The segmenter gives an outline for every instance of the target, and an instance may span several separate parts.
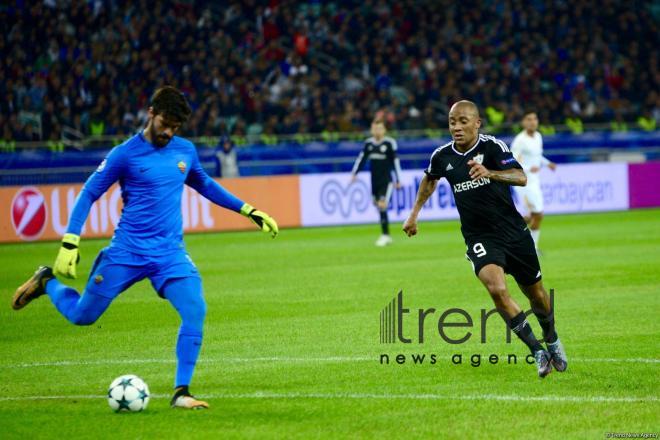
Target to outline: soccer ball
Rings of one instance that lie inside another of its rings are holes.
[[[110,384],[108,392],[108,402],[111,408],[116,411],[131,411],[135,412],[144,410],[147,406],[150,398],[150,393],[147,385],[139,376],[128,374],[130,375],[123,375],[117,378]]]

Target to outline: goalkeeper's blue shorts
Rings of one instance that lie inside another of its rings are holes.
[[[159,255],[157,250],[154,250],[154,255],[146,256],[132,253],[124,249],[112,245],[103,249],[98,255],[93,265],[85,290],[91,293],[111,299],[115,298],[122,292],[138,281],[148,278],[159,296],[163,297],[163,288],[169,279],[174,279],[192,277],[200,277],[198,270],[185,250],[180,250]]]

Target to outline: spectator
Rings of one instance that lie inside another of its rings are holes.
[[[237,162],[237,154],[235,150],[234,145],[230,138],[226,136],[221,137],[217,147],[216,158],[217,156],[219,167],[219,175],[223,178],[228,178],[239,177],[239,170]]]
[[[171,82],[186,92],[197,116],[185,126],[183,135],[219,134],[222,121],[229,135],[261,126],[265,133],[311,130],[317,134],[347,127],[366,131],[375,111],[387,107],[394,116],[393,129],[434,128],[442,115],[436,111],[461,98],[470,98],[483,108],[494,108],[504,124],[519,120],[523,108],[544,109],[549,123],[563,124],[569,114],[584,123],[622,121],[637,127],[639,118],[660,119],[658,51],[660,31],[647,2],[633,3],[624,0],[571,2],[495,0],[476,9],[473,4],[448,0],[340,2],[294,2],[229,0],[210,7],[202,0],[179,3],[163,2],[155,11],[151,2],[114,1],[98,2],[14,2],[0,8],[0,68],[2,133],[10,129],[15,140],[48,139],[55,124],[79,130],[83,135],[132,132],[145,121],[144,107],[151,90]],[[349,101],[354,111],[350,118],[343,114]],[[296,124],[284,119],[295,113]]]

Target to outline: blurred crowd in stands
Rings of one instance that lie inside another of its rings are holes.
[[[172,84],[184,91],[195,111],[183,131],[186,136],[267,136],[306,133],[362,132],[379,111],[391,127],[400,130],[445,128],[447,107],[463,97],[477,102],[489,131],[517,122],[526,108],[536,109],[544,126],[562,124],[579,131],[584,123],[602,123],[615,130],[641,129],[654,130],[660,119],[660,6],[655,2],[635,0],[509,0],[471,1],[467,0],[241,1],[46,0],[42,2],[24,0],[0,5],[0,94],[0,139],[58,141],[64,134],[121,136],[135,132],[144,123],[149,96],[159,85]]]

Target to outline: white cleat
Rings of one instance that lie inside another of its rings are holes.
[[[392,238],[388,235],[382,234],[375,243],[375,245],[379,247],[383,247],[391,244],[392,242]]]
[[[182,395],[173,400],[171,404],[173,408],[198,409],[208,409],[209,407],[208,403],[204,401],[196,399],[195,397],[187,395]]]
[[[175,389],[175,394],[171,400],[170,404],[172,408],[199,409],[205,409],[209,408],[208,403],[204,401],[196,399],[195,397],[191,395],[188,389],[188,386],[182,386]]]
[[[539,350],[534,353],[534,355],[537,367],[538,377],[543,378],[545,377],[552,372],[551,356],[549,352],[545,350]]]
[[[558,372],[562,372],[566,371],[568,362],[566,354],[563,345],[558,338],[554,343],[550,344],[551,343],[546,344],[549,352],[551,356],[551,364]]]

